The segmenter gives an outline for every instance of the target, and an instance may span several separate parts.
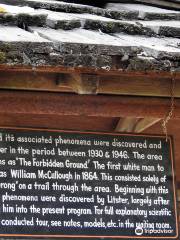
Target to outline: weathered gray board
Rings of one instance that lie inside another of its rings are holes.
[[[108,1],[110,0],[104,0],[104,2],[108,2],[109,4],[109,2],[122,3],[131,3],[136,2],[144,4],[147,4],[152,6],[156,6],[164,8],[172,9],[176,10],[180,10],[180,1],[178,0],[114,0]]]
[[[44,237],[51,238],[55,237],[104,238],[167,239],[176,239],[178,235],[178,226],[176,200],[172,143],[171,137],[166,141],[164,136],[129,135],[125,134],[98,133],[63,131],[54,131],[19,129],[0,129],[0,237]]]
[[[156,6],[164,8],[172,9],[176,10],[180,10],[180,1],[178,0],[135,0],[135,2],[139,2],[154,6]]]

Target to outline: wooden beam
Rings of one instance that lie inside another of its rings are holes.
[[[119,94],[125,95],[142,96],[152,96],[167,97],[171,95],[171,86],[172,82],[171,78],[167,78],[147,76],[118,76],[112,75],[110,76],[100,76],[100,79],[98,91],[99,93],[114,94],[118,95]],[[176,76],[175,87],[175,91],[174,93],[175,97],[180,97],[180,82],[178,78]]]
[[[41,115],[33,114],[4,114],[4,113],[0,115],[0,126],[7,127],[13,127],[30,128],[57,129],[82,130],[95,131],[99,131],[106,132],[104,131],[112,132],[118,120],[117,118],[107,118],[83,116],[61,116],[57,115],[39,114]]]
[[[39,72],[1,72],[0,75],[0,89],[14,89],[19,90],[17,89],[24,90],[53,91],[59,91],[58,82],[63,82],[64,80],[64,75],[66,74],[49,73]],[[66,84],[65,84],[61,86],[61,91],[72,91],[72,89]]]
[[[6,71],[0,73],[0,89],[10,89],[33,90],[43,91],[64,92],[75,92],[81,94],[108,94],[121,95],[144,96],[156,96],[165,97],[170,96],[171,88],[171,78],[163,78],[159,77],[155,78],[151,77],[129,76],[105,75],[87,74],[83,73],[81,74],[73,73],[75,74],[59,73],[29,72],[4,72]],[[175,97],[180,97],[180,79],[177,78],[175,85]]]
[[[116,127],[115,131],[118,132],[133,132],[138,133],[142,132],[153,125],[161,120],[162,119],[148,117],[140,119],[138,118],[127,117],[125,118],[120,118],[120,119]]]
[[[116,127],[115,132],[133,132],[135,127],[138,120],[138,118],[127,117],[125,118],[120,118],[120,119]]]
[[[149,117],[150,118],[145,118],[141,119],[138,121],[137,122],[135,127],[134,130],[135,133],[140,133],[152,126],[161,120],[162,119],[157,118],[153,118]]]
[[[169,109],[170,100],[165,98],[157,98],[117,96],[101,95],[87,95],[65,94],[45,92],[21,91],[0,90],[0,114],[37,114],[37,116],[43,114],[49,115],[66,116],[82,116],[105,117],[127,117],[142,118],[146,117],[159,118],[163,118],[166,114]],[[173,118],[180,119],[180,100],[176,98],[175,103],[175,110]]]
[[[99,76],[94,74],[87,74],[83,73],[81,74],[74,73],[74,74],[64,75],[64,77],[63,82],[61,76],[63,74],[60,74],[59,82],[58,83],[58,87],[65,86],[69,87],[75,92],[79,94],[97,94],[98,90],[99,82]]]
[[[68,73],[73,74],[74,72],[79,73],[99,74],[105,75],[128,76],[138,76],[149,77],[147,76],[154,77],[160,77],[160,76],[164,78],[171,77],[171,72],[169,71],[126,71],[119,69],[120,70],[109,69],[111,70],[103,69],[90,68],[78,67],[73,67],[53,66],[38,66],[36,67],[20,66],[6,65],[0,64],[0,72],[2,71],[15,72],[39,72],[58,73]],[[176,77],[180,79],[180,72],[176,72]]]

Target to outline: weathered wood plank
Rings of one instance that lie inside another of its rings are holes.
[[[94,74],[77,74],[75,73],[68,76],[69,75],[64,75],[64,78],[62,82],[62,75],[59,76],[58,85],[60,87],[64,85],[65,86],[69,87],[75,92],[79,94],[97,94],[98,90],[99,82],[99,76]]]
[[[152,30],[154,33],[162,36],[178,38],[180,37],[180,21],[164,21],[161,20],[157,21],[153,20],[151,21],[136,21],[136,23],[142,24],[142,26],[146,27]]]
[[[37,114],[37,116],[42,114],[62,116],[81,116],[104,117],[135,117],[142,118],[146,117],[163,118],[169,109],[170,101],[169,99],[156,98],[136,97],[115,96],[85,95],[65,94],[45,92],[11,91],[4,90],[0,92],[0,114]],[[173,117],[179,119],[180,117],[180,100],[176,99],[175,102],[175,111]]]
[[[164,7],[170,9],[180,10],[180,2],[179,2],[176,0],[152,0],[151,1],[147,0],[134,0],[137,2],[146,3],[150,5],[158,6],[159,7]]]
[[[97,131],[101,131],[106,132],[104,131],[112,132],[116,125],[118,121],[118,118],[109,118],[78,116],[63,116],[51,115],[43,114],[39,115],[35,114],[2,114],[0,120],[0,126],[9,127],[33,128],[54,129],[58,129],[79,130]]]
[[[135,126],[134,131],[136,133],[140,133],[142,132],[153,125],[160,121],[162,119],[154,118],[142,118],[144,119],[140,119],[139,122],[138,120]]]
[[[114,94],[132,95],[137,96],[154,96],[165,97],[170,96],[171,89],[171,85],[172,81],[171,80],[172,75],[168,78],[163,77],[159,76],[155,77],[151,76],[147,76],[145,75],[141,77],[136,75],[132,76],[125,76],[127,75],[121,76],[116,76],[114,75],[110,76],[106,75],[108,76],[100,76],[100,79],[98,91],[99,93]],[[175,93],[174,93],[176,97],[180,97],[180,82],[176,75],[175,80],[176,78],[175,89]]]
[[[125,118],[120,118],[120,119],[115,129],[115,132],[134,132],[134,129],[137,123],[138,119],[139,118],[135,118],[127,117]]]
[[[107,68],[97,69],[90,67],[77,67],[57,66],[33,66],[35,67],[30,66],[14,65],[10,65],[0,64],[0,72],[8,71],[9,72],[36,72],[60,73],[69,73],[71,74],[76,72],[77,73],[81,73],[100,74],[106,76],[114,75],[117,76],[139,77],[145,77],[143,78],[150,77],[162,77],[166,78],[171,77],[171,72],[169,71],[161,71],[155,70],[157,71],[151,71],[145,70],[141,71],[133,70],[125,71],[121,69],[117,70],[118,69],[111,69]],[[180,79],[180,72],[176,72],[176,78]]]
[[[62,75],[56,73],[32,72],[5,72],[1,72],[0,77],[0,89],[14,89],[18,90],[18,89],[22,90],[26,90],[53,91],[61,91],[65,92],[68,91],[72,91],[72,89],[66,84],[62,84],[64,74],[60,74]],[[61,89],[59,89],[58,84],[59,81],[61,84]]]
[[[118,75],[81,73],[68,74],[64,73],[60,74],[51,72],[52,73],[38,72],[18,72],[8,71],[10,72],[3,71],[0,75],[0,89],[13,89],[30,90],[64,92],[74,92],[87,94],[91,93],[92,94],[100,93],[99,94],[131,95],[136,96],[155,96],[166,97],[170,96],[171,84],[171,77],[162,77],[146,76]],[[176,78],[175,97],[180,97],[180,78]]]
[[[161,1],[161,5],[162,4],[163,2],[165,7],[165,0],[150,0],[152,1],[146,0],[134,0],[138,2],[143,2],[150,3],[146,5],[137,3],[129,4],[119,3],[111,3],[107,4],[107,8],[109,8],[115,10],[137,11],[139,12],[139,19],[146,19],[144,20],[152,19],[156,20],[157,19],[164,19],[170,20],[175,19],[179,19],[180,13],[177,11],[172,10],[168,10],[161,8],[156,7],[159,4],[157,4],[158,2],[156,1]],[[178,11],[180,8],[178,10],[179,4],[173,4],[177,7]],[[152,5],[152,2],[155,6],[149,6],[147,5]],[[166,1],[166,6],[168,5],[168,1]],[[163,5],[160,6],[164,7],[163,6]],[[117,0],[115,1],[117,2]],[[170,6],[170,3],[169,4]]]

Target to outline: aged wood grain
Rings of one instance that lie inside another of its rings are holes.
[[[6,114],[4,113],[15,114],[35,114],[39,115],[44,114],[50,115],[65,116],[81,116],[104,117],[136,117],[141,118],[148,117],[163,118],[169,109],[167,108],[170,104],[170,100],[165,98],[159,98],[137,97],[105,95],[80,95],[72,94],[43,92],[25,91],[16,91],[0,90],[0,114]],[[180,119],[180,100],[176,98],[175,103],[175,111],[173,117],[175,119]]]

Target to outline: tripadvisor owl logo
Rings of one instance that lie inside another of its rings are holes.
[[[139,226],[137,226],[135,230],[135,234],[139,236],[141,236],[143,233],[143,228]]]

